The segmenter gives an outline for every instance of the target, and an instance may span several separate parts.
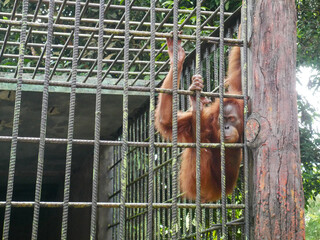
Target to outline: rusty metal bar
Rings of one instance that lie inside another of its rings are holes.
[[[76,90],[77,72],[78,60],[77,62],[78,54],[79,37],[80,15],[80,0],[76,0],[75,13],[75,25],[73,45],[74,45],[72,65],[72,71],[71,75],[72,75],[71,85],[70,100],[69,108],[68,131],[68,135],[67,137],[68,141],[66,149],[66,165],[65,170],[64,193],[64,200],[62,217],[61,236],[63,240],[67,239],[68,223],[69,210],[70,190],[72,158],[73,141],[74,133],[75,110],[76,100]]]
[[[17,54],[3,54],[3,57],[6,58],[19,58],[19,55]],[[96,59],[84,58],[83,58],[78,61],[82,62],[95,62]],[[33,59],[37,60],[41,57],[37,56],[29,55],[25,55],[25,59]],[[151,62],[147,61],[141,60],[136,60],[135,63],[140,64],[148,64]],[[68,61],[72,61],[72,58],[70,57],[61,57],[60,60]],[[103,63],[111,63],[114,61],[110,59],[105,59],[104,58]],[[160,61],[155,61],[155,64],[163,64],[166,62]],[[58,57],[51,57],[51,60],[58,60]],[[118,63],[124,63],[124,60],[118,60]],[[128,51],[137,51],[137,49],[131,49]],[[119,51],[122,49],[118,49],[115,51]],[[45,56],[42,58],[44,59],[47,57]],[[131,60],[128,62],[132,62]],[[1,44],[1,40],[0,42]]]
[[[23,208],[32,208],[36,202],[32,201],[11,201],[12,207]],[[103,208],[120,208],[121,204],[120,202],[98,202],[96,207]],[[63,208],[63,202],[54,202],[40,201],[40,206],[48,208]],[[92,206],[92,202],[69,202],[69,206],[73,208],[89,208]],[[141,203],[125,203],[125,208],[147,208],[149,203],[143,202]],[[153,208],[168,208],[168,209],[172,207],[172,203],[152,203]],[[180,208],[186,208],[195,209],[197,204],[187,203],[179,203],[176,205]],[[227,209],[244,209],[245,205],[243,204],[227,204]],[[221,204],[201,204],[201,207],[205,208],[214,209],[221,208]],[[6,207],[6,202],[4,201],[0,201],[0,207]]]
[[[196,239],[199,240],[201,239],[201,209],[200,205],[201,201],[201,168],[200,163],[201,165],[201,150],[200,146],[201,138],[201,124],[200,95],[200,91],[196,91],[196,211],[195,209],[196,215]],[[196,50],[195,69],[195,73],[198,77],[202,75],[201,66],[201,39],[200,41],[201,34],[200,30],[201,24],[201,0],[196,0],[196,24],[197,28],[196,33]]]
[[[20,56],[18,61],[17,68],[18,77],[17,78],[16,93],[14,109],[13,125],[12,132],[10,154],[7,188],[4,215],[4,219],[2,237],[3,240],[8,240],[9,238],[11,211],[13,192],[14,182],[14,178],[16,163],[17,148],[20,116],[21,99],[22,89],[21,91],[22,83],[23,67],[25,50],[24,46],[26,41],[27,19],[28,7],[29,3],[28,0],[23,1],[22,12],[23,18],[22,16],[21,27],[20,43],[19,54]]]
[[[143,92],[147,93],[150,92],[150,87],[134,86],[129,86],[129,91]],[[43,85],[45,81],[38,79],[35,80],[31,79],[22,79],[22,83],[24,84],[37,85]],[[95,89],[97,86],[97,84],[87,83],[79,83],[80,82],[76,83],[76,88],[82,88]],[[50,86],[52,86],[71,87],[72,84],[69,82],[54,81],[50,81]],[[102,89],[116,90],[121,91],[123,90],[123,86],[116,86],[108,84],[102,84]],[[0,83],[17,83],[18,79],[14,78],[8,78],[0,77]],[[156,88],[155,91],[159,93],[160,92],[172,93],[172,91],[165,89]],[[180,94],[189,95],[193,93],[189,91],[180,91]],[[215,93],[211,95],[209,92],[210,96],[218,96]],[[238,97],[241,98],[240,94]]]
[[[143,24],[141,25],[146,26],[150,27],[151,26],[151,22],[143,22],[143,23],[136,21],[131,21],[128,23],[132,26],[134,25],[138,25]],[[120,24],[124,25],[124,23],[119,21],[120,20],[111,20],[105,19],[104,22],[106,24],[116,25],[120,23]],[[81,18],[81,22],[84,23],[98,23],[98,19],[85,18]],[[217,28],[218,27],[208,26],[203,26],[203,30],[216,30]],[[60,20],[63,21],[74,21],[74,18],[70,17],[61,17]],[[195,25],[190,25],[185,24],[184,23],[183,28],[193,29],[197,29]],[[10,17],[11,13],[0,12],[0,18],[1,16]],[[172,28],[174,24],[169,23],[165,23],[164,22],[163,27]],[[36,18],[43,19],[48,19],[48,15],[40,15]],[[30,18],[34,18],[34,15],[29,14],[27,17]],[[16,14],[15,17],[20,17],[21,19],[22,14]],[[159,27],[161,23],[155,23],[155,26]],[[190,15],[192,15],[192,12],[190,12]],[[210,20],[212,15],[211,15],[209,20]]]
[[[227,212],[226,207],[227,201],[226,192],[225,159],[225,153],[224,130],[224,102],[223,103],[224,95],[224,80],[225,76],[224,55],[224,14],[223,16],[224,10],[224,1],[220,1],[220,12],[223,14],[220,14],[220,22],[219,26],[220,32],[220,40],[219,44],[220,52],[219,78],[219,93],[220,97],[219,100],[220,110],[219,114],[220,130],[220,140],[221,146],[220,150],[221,156],[221,202],[222,208],[221,206],[222,215],[221,213],[222,233],[222,239],[228,239],[228,228],[226,224],[227,222]]]
[[[173,239],[177,239],[179,235],[178,206],[177,208],[178,182],[178,149],[177,145],[178,135],[178,127],[177,114],[178,112],[179,100],[177,91],[178,87],[178,54],[178,12],[179,2],[178,0],[174,0],[173,9],[173,25],[174,23],[173,32],[173,80],[172,86],[173,90],[172,97],[172,160],[172,200],[173,198],[172,205],[172,210],[171,223],[170,227],[172,232],[170,237]]]
[[[49,13],[48,32],[46,46],[46,55],[47,57],[45,63],[45,76],[43,92],[42,101],[41,119],[40,126],[40,130],[39,149],[38,156],[37,171],[35,189],[35,200],[33,216],[32,229],[32,239],[35,240],[38,238],[38,230],[40,209],[40,205],[42,185],[43,175],[44,161],[45,143],[47,122],[49,95],[49,82],[50,66],[51,46],[53,39],[53,34],[52,36],[53,28],[53,17],[55,5],[54,0],[50,0],[49,9]]]
[[[142,36],[150,38],[150,32],[146,31],[145,31],[128,30],[130,34],[131,35],[138,36]],[[115,29],[105,28],[104,31],[105,33],[121,35],[125,35],[125,30],[121,29]],[[13,25],[21,26],[21,21],[12,20],[6,20],[0,19],[0,24]],[[226,45],[230,44],[231,45],[240,45],[240,47],[243,43],[242,40],[234,39],[229,39],[227,38],[224,40]],[[219,40],[220,41],[218,37],[202,36],[200,37],[201,41],[209,41],[213,43],[219,43]],[[59,29],[74,30],[74,26],[70,25],[57,24],[53,24],[53,27]],[[39,23],[27,22],[27,25],[31,27],[36,27],[45,28],[49,27],[47,23]],[[191,41],[195,41],[196,40],[196,36],[190,35],[186,35],[182,34],[178,36],[182,39],[183,39]],[[99,28],[91,27],[80,27],[80,31],[97,32]],[[164,38],[172,36],[171,33],[164,33],[156,32],[155,34],[157,38],[158,37]]]
[[[84,50],[98,50],[98,46],[89,46],[85,45],[83,46],[79,46],[79,49]],[[31,47],[35,47],[42,48],[46,45],[42,43],[28,43],[27,45]],[[110,47],[105,49],[107,51],[122,51],[122,48],[112,47]],[[20,56],[16,54],[15,54],[4,54],[3,56],[10,58],[16,58]],[[19,42],[13,42],[9,41],[8,40],[7,45],[15,46],[19,46]],[[52,48],[63,48],[64,45],[58,44],[52,44]],[[35,59],[39,59],[39,56],[27,55],[26,54],[26,58]],[[81,61],[94,61],[97,59],[83,58],[85,59],[82,58],[78,60]],[[131,52],[138,52],[141,50],[139,49],[133,48],[129,48],[130,53]],[[114,39],[121,40],[125,37],[122,36],[114,36]],[[146,36],[142,38],[137,37],[134,39],[141,40],[147,40]],[[60,59],[67,60],[72,60],[72,58],[64,57]],[[72,45],[68,45],[66,49],[72,49],[73,47]],[[161,38],[155,38],[156,41],[163,41],[163,39]],[[103,62],[108,62],[113,61],[108,59],[104,59]],[[145,52],[150,52],[150,49],[145,49]],[[51,59],[55,60],[59,57],[53,57]],[[141,62],[137,60],[137,62],[142,63],[146,62],[145,61],[141,61]],[[4,29],[0,27],[0,31],[4,31]],[[82,35],[82,37],[86,37],[90,35]],[[4,41],[0,41],[0,44],[4,44]],[[163,52],[167,52],[167,50],[162,50]],[[64,33],[60,33],[58,34],[65,35]],[[111,36],[103,36],[107,38]],[[166,62],[160,62],[163,64]],[[45,32],[41,33],[44,34]],[[78,35],[81,36],[81,34]]]
[[[244,64],[242,67],[242,81],[243,85],[244,103],[244,126],[246,126],[248,118],[248,50],[248,37],[247,33],[248,25],[247,12],[248,10],[247,1],[243,0],[242,5],[242,16],[241,20],[242,26],[242,32],[237,34],[242,34],[243,44],[243,60]],[[245,207],[244,214],[245,230],[244,234],[246,239],[250,239],[250,233],[249,198],[249,171],[248,148],[245,144],[244,149],[244,193]],[[244,133],[244,144],[247,143],[247,137]]]
[[[150,144],[149,149],[148,180],[148,239],[150,240],[154,239],[153,230],[154,223],[156,224],[153,218],[154,214],[153,210],[152,205],[154,201],[154,172],[155,150],[155,145],[154,147],[155,139],[155,110],[156,106],[155,99],[155,34],[156,30],[155,25],[156,20],[155,5],[156,1],[151,1],[150,5],[151,13],[150,11],[151,33],[150,46],[151,50],[150,59],[150,95],[149,118],[149,132]]]
[[[99,140],[100,142],[101,119],[101,104],[102,92],[101,94],[102,88],[101,89],[102,81],[102,60],[104,55],[103,50],[103,33],[104,27],[103,23],[104,17],[104,0],[100,0],[99,19],[99,33],[98,44],[99,50],[98,48],[97,71],[97,82],[96,95],[95,118],[94,143],[93,163],[92,198],[91,214],[90,233],[90,239],[94,240],[96,237],[97,212],[98,192],[98,181],[99,167],[100,147]]]
[[[130,10],[130,0],[125,0],[125,32],[124,55],[124,61],[125,59],[124,68],[124,80],[123,87],[124,85],[123,100],[123,114],[122,137],[122,142],[123,140],[122,149],[121,175],[121,195],[120,202],[121,200],[120,213],[120,220],[119,239],[123,240],[126,239],[126,226],[125,224],[126,210],[125,206],[127,194],[126,193],[127,171],[127,167],[128,161],[127,163],[128,139],[128,96],[129,64],[129,48],[130,34],[129,30]]]
[[[38,143],[41,139],[37,137],[17,137],[17,141],[21,142],[32,143]],[[61,144],[67,144],[67,139],[61,138],[45,138],[46,143]],[[100,145],[113,146],[121,146],[123,143],[123,141],[115,141],[102,140],[98,141]],[[94,145],[95,140],[73,139],[73,143],[76,144],[90,145]],[[130,146],[143,147],[148,147],[150,143],[148,142],[132,142],[128,141],[128,145]],[[205,148],[218,148],[220,147],[220,143],[202,143],[201,142],[200,147]],[[178,143],[177,146],[179,148],[195,148],[197,144],[193,143]],[[241,148],[245,145],[241,143],[225,143],[225,147],[236,148]],[[170,143],[155,142],[155,146],[158,147],[164,148],[174,146]],[[0,136],[0,141],[3,142],[7,142],[13,140],[13,136]]]

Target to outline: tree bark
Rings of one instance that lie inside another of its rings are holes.
[[[252,203],[254,232],[252,238],[257,239],[305,239],[304,206],[304,197],[302,184],[297,105],[296,82],[296,12],[294,0],[250,0],[254,2],[251,17],[252,24],[250,50],[251,65],[248,69],[252,69],[250,81],[249,94],[251,101],[251,115],[246,130],[253,129],[258,132],[256,136],[250,136],[248,143],[251,148],[253,157],[253,190]]]

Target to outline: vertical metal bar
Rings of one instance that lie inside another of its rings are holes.
[[[186,111],[185,106],[185,102],[186,96],[184,95],[180,95],[180,108],[182,111]],[[185,77],[181,76],[180,81],[180,89],[185,89]]]
[[[214,87],[212,88],[215,88],[219,86],[219,53],[217,49],[217,45],[214,45],[214,57],[213,55],[214,59]]]
[[[130,171],[131,181],[135,179],[136,179],[136,175],[135,161],[130,161],[130,164],[128,164],[130,167]],[[131,141],[135,141],[135,136],[137,129],[136,125],[134,122],[131,126],[130,137]],[[135,201],[134,196],[136,192],[135,187],[137,185],[133,184],[130,187],[130,192],[129,196],[130,200],[129,201],[133,202]],[[134,225],[135,219],[132,219],[130,225],[130,238],[134,239],[134,235],[136,231],[134,227]],[[128,159],[135,159],[134,157],[136,153],[138,150],[136,149],[133,151],[132,152],[130,148],[130,158]],[[136,214],[136,209],[132,209],[130,210],[131,216],[132,216]]]
[[[248,72],[247,65],[248,67],[247,50],[248,45],[247,40],[247,1],[243,0],[242,5],[242,28],[243,50],[243,59],[244,65],[242,71],[243,72],[242,79],[243,86],[244,104],[244,125],[245,127],[247,122],[248,116]],[[249,168],[248,163],[249,165],[248,156],[248,150],[247,146],[244,146],[244,177],[245,181],[244,185],[245,187],[244,191],[245,197],[245,233],[246,239],[250,239],[249,226]],[[244,143],[245,145],[247,141],[246,138],[246,134],[244,134]]]
[[[114,167],[110,170],[113,171],[113,188],[114,192],[117,191],[117,184],[116,186],[117,180],[117,176],[116,172],[117,166]],[[118,147],[116,146],[114,147],[113,156],[113,160],[112,165],[116,165],[114,164],[117,162],[116,155],[117,157]],[[114,209],[113,214],[112,220],[112,224],[114,224],[116,222],[116,218],[117,210]],[[112,239],[116,238],[115,237],[115,233],[116,227],[112,227]],[[116,200],[116,197],[115,198]]]
[[[135,170],[134,173],[134,178],[136,178],[139,176],[138,167],[138,160],[139,162],[138,154],[140,150],[140,148],[135,152],[136,160],[135,162],[134,160],[134,165],[133,165]],[[134,193],[133,200],[134,202],[138,202],[138,195],[137,197],[139,190],[139,182],[136,182],[134,185]],[[136,217],[134,222],[135,228],[135,234],[134,239],[138,239],[139,227],[138,225],[139,221],[138,217]],[[134,124],[136,130],[133,137],[134,141],[138,141],[138,130],[139,130],[137,121],[135,121]],[[135,209],[134,213],[137,214],[138,214],[138,209]]]
[[[182,235],[183,237],[186,236],[187,233],[186,228],[186,223],[187,225],[186,220],[187,214],[187,210],[185,207],[182,211],[182,219],[184,219],[184,221],[182,229]],[[186,203],[186,199],[184,197],[183,202],[184,203]],[[189,210],[188,211],[189,213]]]
[[[160,168],[157,173],[156,185],[155,186],[157,194],[156,198],[156,202],[159,203],[161,202],[160,195],[161,194],[160,191],[162,182],[161,181],[161,169],[163,168]],[[154,226],[155,238],[156,239],[160,239],[160,226],[161,222],[160,220],[161,216],[161,212],[160,209],[157,209],[157,220]],[[156,160],[158,167],[161,163],[160,152],[160,148],[156,148]],[[156,141],[159,142],[160,142],[160,136],[158,133],[156,136]]]
[[[220,223],[221,221],[221,209],[218,208],[216,211],[216,219],[215,223]],[[218,229],[217,232],[217,240],[220,240],[221,238],[221,229]],[[221,203],[220,199],[217,203],[220,204],[221,204]]]
[[[219,85],[219,52],[217,48],[217,45],[214,45],[213,47],[214,69],[214,85],[213,89],[216,89]],[[222,210],[218,209],[216,211],[216,223],[219,222],[220,222],[221,211]],[[219,240],[221,235],[221,231],[219,228],[217,231],[217,239]]]
[[[104,0],[100,0],[99,17],[99,24],[98,43],[98,47],[97,82],[96,95],[95,118],[94,143],[93,166],[92,196],[91,218],[90,233],[90,239],[93,240],[96,238],[96,229],[97,209],[98,187],[99,165],[100,140],[101,118],[101,96],[102,74],[103,47],[104,13]]]
[[[121,167],[119,164],[117,167],[117,180],[116,178],[117,186],[117,190],[121,190]],[[118,161],[121,160],[122,156],[122,147],[119,146],[118,149]],[[118,210],[117,213],[116,223],[120,222],[120,210]],[[120,230],[120,225],[117,225],[116,238],[119,236]],[[121,195],[119,194],[117,194],[116,201],[119,202],[121,201]],[[121,140],[121,138],[118,139]]]
[[[145,112],[143,116],[144,116],[144,136],[143,140],[146,141],[144,140],[148,139],[148,125],[149,119],[148,112]],[[144,239],[147,239],[148,233],[148,212],[145,212],[143,209],[144,223],[144,230],[145,228],[144,235]],[[142,202],[148,202],[148,193],[147,195],[148,189],[148,182],[146,178],[143,178],[144,191],[142,192],[146,193],[144,195],[144,201]],[[148,153],[148,149],[147,148],[143,148],[145,149],[144,153],[144,174],[147,173],[148,169],[148,156],[147,158]]]
[[[128,75],[129,67],[129,31],[130,9],[130,0],[125,0],[125,32],[124,55],[124,77],[123,108],[123,125],[122,142],[123,140],[122,149],[121,175],[121,197],[120,204],[121,202],[120,209],[120,230],[119,239],[124,240],[125,238],[125,216],[126,208],[125,210],[126,193],[127,171],[127,165],[128,133],[128,89],[129,73]]]
[[[151,35],[150,46],[151,50],[150,55],[150,96],[149,119],[149,153],[148,186],[148,239],[151,240],[153,239],[153,209],[152,205],[153,201],[154,185],[154,171],[153,173],[154,165],[154,160],[155,154],[154,150],[155,135],[154,131],[155,117],[154,118],[155,112],[155,46],[155,16],[156,12],[155,11],[155,1],[150,1],[151,13],[150,12],[151,31],[150,29]]]
[[[145,178],[143,178],[140,183],[142,187],[141,193],[141,202],[147,202],[148,197],[147,195]],[[145,135],[146,131],[146,122],[145,115],[142,115],[141,118],[141,133],[140,131],[141,140],[143,142],[146,137]],[[142,235],[142,239],[146,239],[146,234],[147,230],[145,224],[146,219],[142,209],[141,219]],[[143,148],[142,155],[142,175],[145,173],[146,169],[146,161],[145,163],[147,150],[144,146]]]
[[[72,150],[73,146],[72,146],[74,127],[75,110],[76,94],[77,72],[78,61],[77,60],[78,56],[79,38],[80,14],[80,0],[76,0],[75,13],[75,23],[73,49],[72,72],[71,88],[70,97],[69,113],[68,128],[67,144],[66,157],[65,178],[64,187],[64,198],[63,207],[62,222],[61,235],[61,239],[67,239],[68,219],[69,202],[70,192],[71,165],[72,161]]]
[[[206,210],[207,209],[203,208],[201,210],[201,224],[203,224],[199,227],[201,227],[201,230],[206,229],[206,221],[207,217],[206,214]],[[209,233],[205,233],[202,237],[207,237],[205,236]]]
[[[144,148],[141,148],[141,149],[139,153],[139,158],[140,168],[139,175],[141,176],[143,173],[143,167]],[[138,137],[139,141],[143,141],[143,135],[142,137],[143,127],[143,122],[142,117],[140,117],[138,123],[139,123],[139,127],[140,131],[138,135]],[[143,202],[143,182],[139,182],[139,187],[140,185],[138,196],[138,202]],[[139,238],[142,239],[143,239],[143,217],[144,216],[140,215],[139,220],[139,224],[140,232],[139,230],[140,235]],[[140,210],[139,211],[140,213]]]
[[[173,166],[167,166],[166,169],[166,180],[167,188],[165,202],[166,202],[173,198],[173,177],[174,179],[173,172]],[[166,220],[166,224],[167,228],[170,228],[173,221],[172,218],[172,207],[169,211],[169,208],[166,212],[167,215]],[[167,148],[166,151],[166,161],[173,157],[173,149],[171,148]],[[168,237],[170,237],[170,233],[168,233]]]
[[[205,53],[206,69],[206,90],[208,93],[211,89],[211,67],[210,56],[209,49],[207,48]]]
[[[211,90],[211,66],[210,55],[210,51],[208,47],[206,50],[205,56],[206,62],[206,74],[207,92],[210,92]],[[208,226],[209,228],[212,227],[213,223],[213,209],[209,209],[207,210],[209,217],[209,222]],[[213,234],[212,230],[209,235],[210,239],[212,239]],[[214,55],[214,52],[213,53]]]
[[[186,85],[189,86],[190,86],[190,82],[191,76],[190,71],[190,67],[187,67],[185,71],[186,79]],[[187,109],[191,108],[190,107],[190,101],[188,96],[187,98]]]
[[[131,141],[135,141],[135,137],[138,130],[137,125],[136,127],[135,121],[131,126],[130,137]],[[135,161],[130,161],[130,164],[127,164],[131,167],[130,171],[131,178],[132,180],[136,179],[136,175]],[[136,193],[135,187],[136,185],[134,184],[130,186],[130,195],[129,195],[131,203],[132,202],[134,202],[134,196]],[[135,219],[132,219],[130,224],[131,228],[131,233],[130,238],[134,239],[134,234],[136,230],[135,231],[134,224]],[[138,150],[139,149],[136,149],[130,153],[130,158],[128,159],[134,159],[134,156]],[[132,216],[136,214],[136,209],[132,209],[130,210],[131,216]]]
[[[136,171],[137,170],[136,165],[136,161],[132,161],[132,160],[136,159],[135,157],[137,153],[138,150],[139,152],[139,149],[135,149],[132,153],[130,159],[132,159],[131,161],[131,167],[132,171],[131,176],[132,174],[132,179],[136,179],[137,178]],[[131,135],[132,135],[131,137],[132,141],[136,142],[136,136],[138,129],[135,121],[133,124]],[[135,196],[137,191],[136,188],[136,183],[133,183],[131,187],[131,192],[130,197],[132,202],[135,202]],[[131,226],[132,230],[132,239],[135,239],[136,230],[135,225],[136,227],[135,223],[137,218],[135,218],[133,219],[132,220]],[[137,209],[132,209],[131,213],[133,214],[131,215],[136,215],[137,213]]]
[[[224,104],[223,100],[224,90],[224,75],[225,71],[224,66],[224,1],[220,1],[220,36],[219,34],[220,39],[219,43],[220,51],[220,56],[219,79],[219,90],[220,110],[219,115],[220,125],[220,129],[221,135],[220,133],[221,153],[221,200],[222,212],[221,217],[222,215],[222,239],[227,239],[228,237],[227,225],[226,224],[227,220],[226,203],[226,187],[225,164],[225,156],[224,133],[223,109]]]
[[[173,52],[174,50],[173,59],[173,91],[172,95],[173,100],[172,113],[172,223],[171,227],[172,233],[172,239],[178,239],[178,233],[179,229],[178,222],[177,194],[177,185],[178,165],[177,167],[178,162],[177,133],[178,128],[177,117],[178,108],[179,104],[178,102],[179,100],[177,91],[178,85],[178,71],[177,67],[178,61],[178,8],[179,2],[178,0],[174,0],[173,13]]]
[[[25,49],[26,36],[27,20],[28,6],[29,2],[28,0],[24,0],[22,8],[22,16],[21,23],[22,21],[21,29],[20,42],[18,66],[17,73],[18,73],[18,77],[16,89],[16,94],[15,101],[13,122],[12,137],[10,153],[10,158],[8,174],[8,178],[6,198],[5,211],[4,218],[2,240],[9,240],[9,235],[11,212],[11,205],[13,192],[14,182],[15,167],[16,163],[17,145],[17,141],[19,126],[21,99],[21,92],[22,82],[23,68]]]
[[[231,231],[232,229],[232,240],[236,240],[236,232],[237,228],[236,226],[232,226]],[[234,209],[232,209],[231,219],[232,221],[236,219],[236,210]],[[232,200],[231,198],[232,204],[236,204],[235,199],[236,193],[235,189],[232,193]]]
[[[201,139],[201,123],[200,100],[200,91],[196,91],[196,239],[199,240],[201,239],[201,205],[200,207],[201,199],[201,171],[200,167],[201,161],[201,151],[200,147]],[[201,1],[197,0],[196,13],[196,27],[197,25],[196,32],[196,70],[195,68],[196,75],[201,75],[201,39],[200,41],[201,33],[200,27],[201,25]]]
[[[166,187],[165,189],[166,182],[166,178],[167,166],[166,164],[162,170],[162,176],[161,181],[162,179],[162,195],[161,202],[163,202],[165,201]],[[165,209],[163,209],[161,210],[162,214],[162,228],[163,238],[165,235],[165,231],[164,231],[166,224],[166,214],[167,210]],[[161,159],[163,159],[162,163],[163,162],[167,159],[166,158],[165,153],[167,149],[162,149],[162,148],[160,149],[161,153]],[[161,142],[164,142],[164,140],[165,139],[161,138]]]
[[[40,137],[38,159],[37,170],[35,196],[34,211],[33,215],[32,234],[32,239],[37,239],[38,231],[39,218],[40,206],[41,192],[43,175],[44,159],[45,143],[47,120],[48,101],[49,95],[49,77],[50,71],[51,53],[51,49],[53,34],[53,19],[55,3],[54,0],[50,0],[49,4],[49,8],[48,27],[46,55],[45,66],[45,75],[43,92],[42,103],[41,119],[40,128]]]
[[[134,170],[133,161],[129,161],[128,164],[128,173],[129,179],[128,179],[130,182],[134,180],[135,179],[133,174],[134,172]],[[128,137],[129,141],[134,141],[133,135],[134,136],[138,130],[136,126],[134,124],[130,124],[129,135]],[[128,229],[129,236],[127,238],[133,239],[133,224],[132,224],[134,219],[129,220],[131,221],[127,221]],[[128,187],[127,197],[128,201],[133,202],[133,196],[134,192],[133,191],[133,186],[135,185],[130,185],[130,187]],[[134,149],[132,152],[131,150],[135,147],[129,147],[129,159],[131,160],[133,155],[134,155],[137,150],[138,149]],[[134,216],[135,212],[134,209],[130,209],[130,211],[127,211],[127,217]]]

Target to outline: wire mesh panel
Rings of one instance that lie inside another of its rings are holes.
[[[228,56],[232,46],[240,46],[243,50],[242,62],[246,63],[246,2],[237,0],[223,1],[199,1],[85,0],[19,0],[13,1],[2,1],[0,5],[0,134],[0,208],[3,239],[208,239],[246,239],[249,233],[248,208],[248,168],[247,151],[243,143],[247,139],[242,135],[242,142],[234,144],[226,143],[223,136],[224,120],[217,121],[222,132],[220,141],[203,142],[201,136],[201,102],[204,96],[220,103],[220,118],[223,114],[224,98],[243,99],[245,125],[247,108],[246,81],[246,64],[242,64],[242,95],[225,95],[225,70],[228,66]],[[215,202],[207,201],[201,195],[202,149],[217,149],[221,157],[221,177],[218,181],[222,192],[221,199]],[[197,191],[194,201],[189,199],[181,188],[180,178],[181,156],[184,149],[196,149],[194,158],[196,173],[194,181]],[[172,133],[171,138],[163,137],[156,128],[155,111],[159,95],[165,93],[172,96]],[[237,185],[231,195],[226,195],[225,156],[230,148],[242,149],[243,158]],[[195,139],[190,142],[180,141],[178,115],[193,106],[190,98],[193,94],[196,104]],[[193,75],[201,75],[204,80],[204,91],[189,91]],[[180,44],[186,54],[180,81],[178,65]],[[163,81],[172,69],[172,89],[160,88]],[[168,38],[172,41],[172,48],[168,50]],[[238,30],[241,21],[242,25],[241,38]]]

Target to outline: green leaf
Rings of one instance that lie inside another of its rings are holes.
[[[5,7],[9,2],[10,4],[10,0],[5,0],[4,5]]]

